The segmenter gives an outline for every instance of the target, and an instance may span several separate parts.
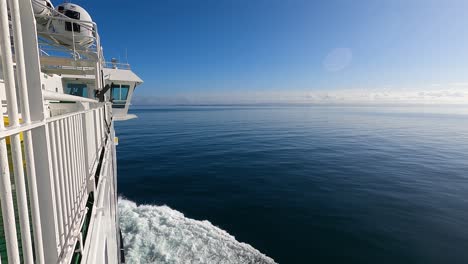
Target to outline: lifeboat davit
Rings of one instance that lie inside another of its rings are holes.
[[[51,10],[54,8],[50,0],[33,0],[32,3],[33,11],[35,15],[49,15],[51,14]]]
[[[51,16],[52,12],[54,8],[50,0],[32,0],[32,4],[34,15],[47,16]],[[48,18],[44,17],[36,17],[37,24],[41,26],[45,26],[47,24]]]

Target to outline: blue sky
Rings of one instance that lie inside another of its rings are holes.
[[[117,57],[124,61],[127,48],[129,62],[134,70],[145,82],[137,91],[137,97],[181,98],[187,99],[209,97],[215,101],[224,97],[237,97],[241,94],[279,96],[301,92],[333,92],[339,90],[401,90],[463,87],[468,81],[468,0],[381,0],[326,0],[321,1],[301,0],[170,0],[137,1],[119,0],[99,1],[81,0],[73,2],[86,8],[98,24],[106,58]]]

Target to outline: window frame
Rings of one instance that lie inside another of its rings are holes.
[[[112,107],[115,108],[125,108],[127,104],[128,97],[130,92],[130,85],[128,84],[114,84],[114,82],[111,86],[111,93]],[[125,94],[123,94],[122,90],[126,90]],[[118,88],[118,94],[115,93]],[[115,95],[119,95],[117,99]]]

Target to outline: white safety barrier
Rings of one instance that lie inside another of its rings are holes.
[[[44,92],[41,88],[39,52],[31,2],[21,0],[0,0],[0,53],[8,114],[0,122],[0,200],[8,263],[61,263],[69,261],[81,236],[81,227],[87,211],[86,204],[89,194],[96,191],[95,175],[101,154],[110,149],[108,142],[111,138],[110,131],[112,120],[110,103],[99,103],[70,96],[65,97],[67,101],[79,101],[88,106],[87,110],[49,117],[44,106],[44,101],[60,99],[60,95]],[[10,33],[9,13],[10,13],[12,30]],[[96,79],[99,80],[100,73],[96,72]],[[8,126],[4,125],[4,120],[8,120]],[[14,195],[16,195],[16,208],[14,204]],[[14,45],[10,42],[13,36]]]

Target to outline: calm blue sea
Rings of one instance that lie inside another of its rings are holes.
[[[192,218],[209,221],[281,263],[468,263],[468,107],[348,107],[326,106],[302,107],[197,107],[135,108],[132,112],[138,119],[117,123],[116,128],[120,141],[118,148],[118,182],[120,195],[139,203],[167,205]]]

